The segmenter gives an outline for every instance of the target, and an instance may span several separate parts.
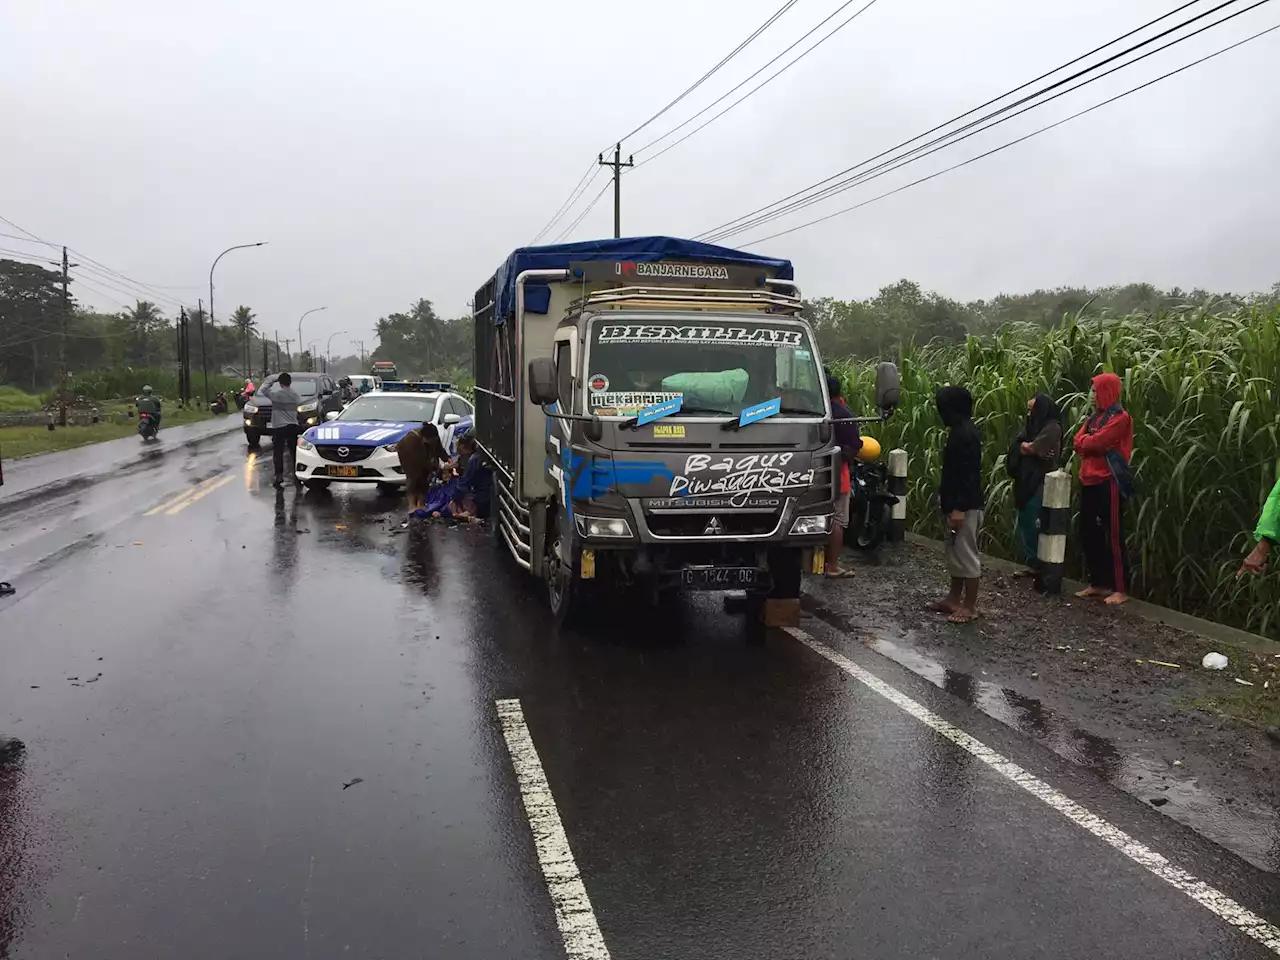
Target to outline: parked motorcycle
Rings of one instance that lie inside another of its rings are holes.
[[[143,411],[138,417],[138,425],[137,429],[140,436],[144,442],[153,440],[157,438],[158,431],[158,427],[152,415]]]
[[[881,446],[872,438],[864,437],[864,447],[851,470],[850,522],[845,532],[845,544],[873,554],[886,539],[891,525],[891,511],[898,498],[887,492],[888,482],[887,466],[879,460]]]
[[[228,402],[225,394],[220,392],[214,396],[210,404],[210,411],[214,414],[220,415],[228,412]]]

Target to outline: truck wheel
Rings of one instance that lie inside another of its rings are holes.
[[[255,449],[259,447],[261,437],[261,433],[255,430],[245,429],[245,435],[248,446]]]
[[[557,623],[562,626],[573,627],[581,623],[587,603],[586,589],[572,561],[572,556],[565,558],[565,551],[572,549],[563,543],[561,535],[557,532],[547,551],[547,584],[550,607]]]

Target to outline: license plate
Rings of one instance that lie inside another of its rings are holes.
[[[752,587],[757,584],[759,571],[755,568],[743,567],[698,566],[700,567],[687,567],[682,570],[683,585],[687,588],[697,590],[732,590]]]
[[[353,478],[359,476],[359,468],[355,466],[335,466],[331,465],[326,468],[326,472],[328,476],[337,477]]]

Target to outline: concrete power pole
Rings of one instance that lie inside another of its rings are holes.
[[[613,168],[614,195],[614,237],[618,239],[621,235],[620,224],[620,178],[622,169],[634,166],[633,157],[629,156],[626,162],[621,161],[620,143],[615,146],[614,157],[612,161],[605,161],[602,154],[598,156],[598,164]]]
[[[67,426],[67,345],[70,307],[69,302],[69,268],[67,247],[63,246],[62,251],[62,316],[60,344],[60,375],[59,406],[59,425],[63,427]]]

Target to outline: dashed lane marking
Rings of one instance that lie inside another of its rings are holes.
[[[872,690],[977,758],[1085,830],[1097,837],[1236,928],[1280,955],[1280,930],[1223,893],[1169,862],[1166,858],[1101,818],[868,671],[798,628],[786,627],[785,632]]]
[[[496,700],[497,712],[515,771],[526,814],[532,830],[538,860],[553,903],[557,922],[568,960],[609,960],[610,956],[574,858],[538,754],[525,721],[519,699]]]
[[[185,499],[173,505],[164,512],[168,517],[178,513],[204,497],[229,483],[235,478],[231,474],[205,485]]]

